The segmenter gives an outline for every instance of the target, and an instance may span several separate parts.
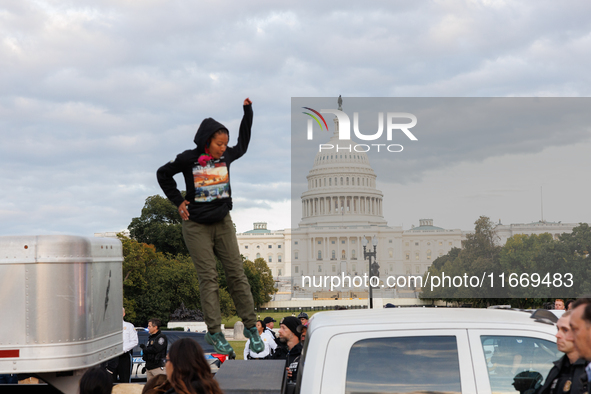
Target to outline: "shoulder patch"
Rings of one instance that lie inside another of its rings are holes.
[[[163,345],[164,343],[164,338],[160,337],[158,340],[158,344]]]

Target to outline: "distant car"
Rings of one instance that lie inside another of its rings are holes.
[[[205,341],[205,334],[203,333],[176,331],[167,331],[163,330],[162,332],[166,335],[168,342],[168,349],[177,340],[184,338],[192,338],[202,347],[205,354],[206,359],[209,363],[213,373],[215,374],[223,362],[226,360],[227,356],[225,355],[215,353],[214,347]],[[149,333],[143,329],[138,329],[138,337],[139,341],[138,346],[134,347],[132,355],[133,355],[133,364],[131,377],[132,381],[146,381],[146,373],[142,371],[145,366],[145,362],[142,357],[142,351],[139,345],[142,344],[146,344],[149,336]]]

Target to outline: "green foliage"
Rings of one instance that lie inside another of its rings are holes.
[[[189,254],[184,242],[182,234],[182,222],[176,206],[163,196],[155,195],[147,198],[140,217],[133,218],[128,228],[132,238],[144,243],[154,245],[158,252],[169,253],[173,255],[182,254],[188,255]]]
[[[562,234],[557,241],[550,234],[532,235],[516,235],[508,239],[504,247],[496,246],[497,238],[492,221],[485,217],[480,217],[475,223],[475,232],[467,236],[461,250],[453,249],[446,255],[435,260],[429,270],[429,275],[441,277],[443,272],[447,276],[476,276],[480,278],[486,275],[483,287],[457,287],[435,288],[423,287],[422,298],[430,299],[435,298],[480,306],[508,304],[518,308],[532,308],[541,307],[544,302],[552,301],[551,297],[572,298],[591,291],[591,261],[589,255],[591,248],[591,228],[586,224],[581,224],[570,233]],[[569,288],[540,285],[533,286],[531,281],[513,287],[509,285],[509,277],[519,278],[524,277],[531,279],[534,273],[539,275],[540,282],[548,273],[551,282],[554,278],[554,274],[564,274],[569,273],[573,275],[573,286]],[[505,286],[501,288],[501,280],[498,275],[505,273]],[[493,272],[495,286],[491,287],[489,276]]]
[[[243,264],[245,272],[250,284],[255,308],[259,308],[263,304],[271,300],[273,298],[270,296],[278,290],[274,287],[274,282],[272,273],[266,262],[263,258],[258,258],[253,262],[249,260],[245,260]]]

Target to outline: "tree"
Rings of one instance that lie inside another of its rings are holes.
[[[274,282],[271,271],[268,266],[266,261],[262,258],[257,258],[254,262],[247,260],[244,261],[243,266],[251,288],[255,308],[259,308],[263,304],[271,300],[273,298],[270,296],[278,290],[274,287]]]
[[[142,243],[154,245],[158,252],[169,253],[173,255],[182,254],[187,255],[189,254],[184,242],[182,232],[182,222],[176,206],[167,199],[159,195],[155,195],[147,198],[144,206],[139,217],[133,218],[128,228],[130,232],[131,237]]]

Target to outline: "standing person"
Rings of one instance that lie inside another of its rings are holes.
[[[549,372],[544,384],[536,393],[538,394],[571,393],[578,393],[587,392],[586,387],[581,381],[581,377],[585,374],[586,361],[581,357],[575,348],[572,340],[569,340],[570,324],[570,319],[571,311],[566,311],[556,323],[557,327],[556,342],[558,350],[566,354],[555,362],[553,367]]]
[[[237,313],[244,323],[244,335],[251,339],[250,344],[254,352],[260,352],[265,348],[255,325],[256,317],[251,290],[245,274],[236,236],[235,228],[229,213],[232,208],[230,180],[230,166],[233,161],[241,157],[247,150],[250,138],[253,115],[251,99],[246,98],[243,104],[244,113],[240,126],[237,146],[227,147],[229,140],[228,128],[211,118],[204,119],[198,129],[194,141],[197,147],[179,154],[176,158],[158,169],[157,174],[158,181],[162,189],[171,202],[175,204],[183,221],[183,236],[198,275],[202,306],[208,331],[206,335],[207,342],[213,345],[216,351],[221,354],[236,355],[221,330],[221,315],[218,294],[219,290],[215,257],[219,258],[224,268],[229,291],[236,307]],[[173,176],[181,172],[185,178],[186,194],[184,198],[178,188]]]
[[[303,312],[301,312],[298,316],[298,318],[300,321],[302,325],[306,326],[308,325],[309,317],[307,313]]]
[[[205,359],[204,352],[197,342],[190,338],[184,338],[174,342],[171,347],[166,362],[166,374],[173,389],[166,392],[169,394],[223,394],[218,383],[214,378],[211,372],[211,368]]]
[[[167,337],[160,330],[161,323],[159,319],[151,319],[148,323],[148,331],[150,334],[147,346],[144,344],[139,345],[143,351],[143,358],[146,363],[146,375],[148,381],[155,376],[160,374],[164,374],[164,362],[167,351]]]
[[[276,320],[272,317],[265,317],[265,319],[263,321],[265,328],[264,332],[269,334],[273,339],[276,339],[276,336],[274,331],[273,330],[274,326],[274,322],[276,322]]]
[[[570,316],[570,325],[571,329],[567,334],[567,340],[573,341],[576,350],[578,351],[579,355],[585,359],[587,363],[591,362],[591,298],[578,298],[572,305],[572,313]],[[591,382],[591,364],[588,364],[585,369],[586,373],[584,381],[586,383]]]
[[[563,299],[556,299],[554,303],[554,309],[557,310],[565,310],[565,304]]]
[[[259,360],[272,358],[271,357],[273,350],[276,346],[274,339],[269,336],[270,334],[266,333],[263,321],[258,320],[256,324],[257,329],[259,334],[265,345],[263,352],[255,352],[250,349],[250,339],[248,339],[245,345],[244,354],[244,360]]]
[[[302,348],[300,341],[300,333],[298,329],[301,323],[297,317],[289,316],[282,319],[280,323],[279,338],[287,345],[286,364],[288,383],[295,383],[297,376],[297,372],[299,368],[299,364]]]
[[[125,321],[123,321],[123,354],[119,356],[117,371],[119,382],[126,383],[130,383],[133,363],[132,352],[134,347],[138,345],[138,336],[133,324]],[[123,317],[125,317],[125,308],[123,308]]]

